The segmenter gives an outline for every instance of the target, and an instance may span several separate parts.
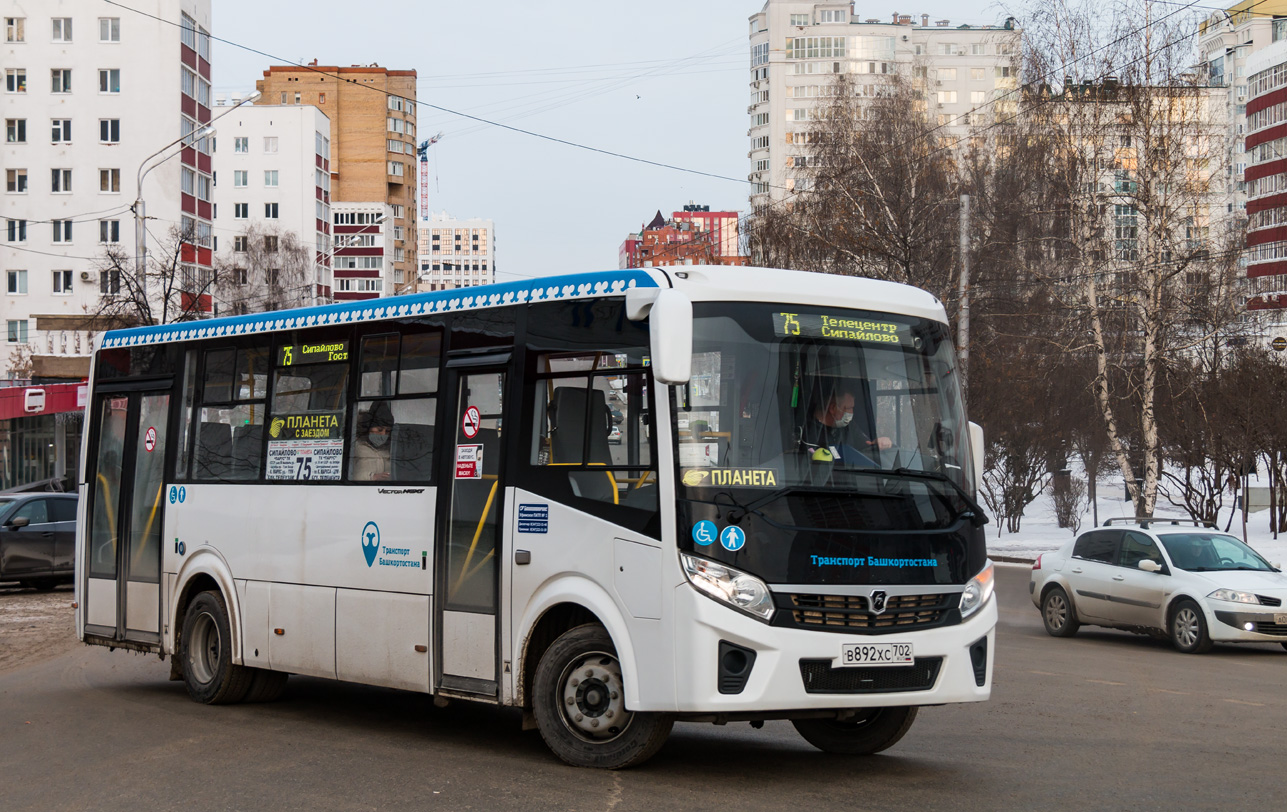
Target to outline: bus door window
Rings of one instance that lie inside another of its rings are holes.
[[[456,412],[455,457],[447,557],[447,609],[493,613],[495,609],[495,585],[497,532],[503,486],[499,478],[502,454],[502,420],[505,373],[489,372],[461,376]]]
[[[94,469],[94,490],[92,514],[90,518],[90,559],[88,564],[90,576],[114,578],[117,572],[117,549],[119,526],[119,496],[122,482],[124,445],[128,406],[128,397],[104,397],[101,401],[101,413],[97,453]]]
[[[168,434],[169,394],[143,395],[140,404],[137,445],[132,484],[132,495],[129,520],[128,577],[131,581],[158,582],[160,571],[160,546],[164,489],[164,452]]]
[[[176,451],[174,475],[176,479],[187,479],[188,475],[193,427],[193,413],[196,403],[196,379],[198,354],[196,350],[190,350],[185,354],[184,373],[177,431],[178,445]]]

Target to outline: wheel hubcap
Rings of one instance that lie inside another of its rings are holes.
[[[206,684],[212,682],[219,669],[220,660],[221,638],[218,625],[209,613],[203,613],[195,620],[188,645],[188,663],[194,676],[199,683]]]
[[[1178,643],[1187,648],[1195,644],[1199,635],[1198,620],[1196,615],[1190,608],[1183,608],[1177,614],[1175,620],[1175,636]]]
[[[563,721],[573,734],[586,741],[601,743],[617,738],[624,732],[634,715],[624,708],[624,692],[619,663],[613,655],[603,652],[593,652],[575,659],[563,672],[559,681],[560,690],[559,695]]]
[[[1067,608],[1061,596],[1055,595],[1048,599],[1046,605],[1046,619],[1049,626],[1053,629],[1057,630],[1062,629],[1067,617]]]

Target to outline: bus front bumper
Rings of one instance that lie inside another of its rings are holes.
[[[995,651],[995,628],[998,617],[995,594],[974,615],[958,625],[903,633],[860,635],[770,626],[704,596],[686,583],[676,588],[676,616],[692,619],[675,630],[677,710],[682,713],[747,713],[975,702],[989,699]],[[845,643],[912,643],[915,666],[835,667]],[[754,651],[754,662],[740,692],[721,692],[720,647],[721,641]],[[984,648],[985,661],[979,660],[980,648]],[[983,663],[976,675],[975,663]]]

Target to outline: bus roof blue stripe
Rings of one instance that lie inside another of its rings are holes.
[[[655,280],[645,271],[638,269],[563,275],[452,290],[373,299],[346,303],[111,331],[105,333],[101,348],[106,348],[234,336],[294,329],[454,312],[532,302],[584,298],[608,295],[623,295],[630,287],[657,287]]]

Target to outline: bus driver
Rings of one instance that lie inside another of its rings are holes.
[[[857,424],[853,423],[856,401],[853,390],[844,386],[834,388],[828,397],[816,405],[804,433],[803,440],[806,447],[813,451],[816,459],[818,451],[825,449],[830,452],[830,459],[848,466],[876,467],[876,463],[866,452],[878,449],[882,450],[892,448],[892,440],[886,436],[868,437],[868,422],[864,419]]]

